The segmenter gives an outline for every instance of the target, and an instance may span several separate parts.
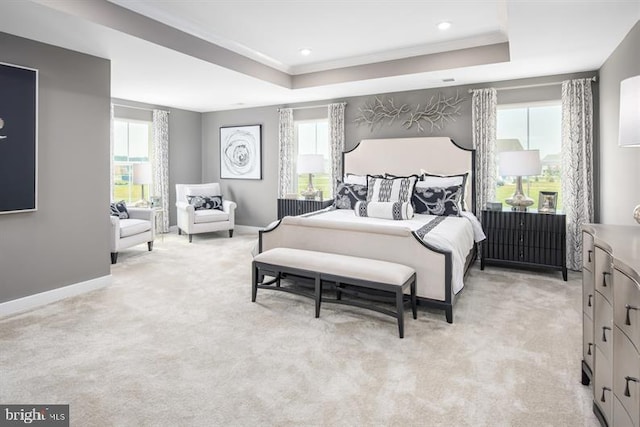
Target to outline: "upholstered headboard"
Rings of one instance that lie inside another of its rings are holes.
[[[472,206],[472,212],[476,213],[475,204],[475,150],[461,147],[447,137],[418,137],[414,138],[377,139],[362,140],[353,150],[343,153],[343,174],[350,173],[361,175],[368,174],[382,174],[387,173],[402,176],[413,174],[420,174],[421,169],[433,174],[448,175],[469,172],[467,190],[464,195],[467,206]]]

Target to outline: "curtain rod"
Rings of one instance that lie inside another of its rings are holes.
[[[523,85],[500,87],[495,88],[496,90],[497,91],[506,90],[525,89],[530,88],[550,86],[560,85],[563,83],[561,82],[550,82],[548,83],[544,83],[524,85]],[[597,81],[597,78],[598,77],[594,76],[589,79],[594,82]],[[472,93],[474,89],[469,89],[467,92]]]
[[[317,105],[308,106],[292,107],[288,107],[292,110],[311,109],[316,108],[320,108],[327,107],[332,104],[321,104]],[[343,102],[338,104],[347,105],[347,103],[346,102]],[[279,111],[285,108],[278,108],[278,112]]]
[[[134,106],[126,105],[122,104],[112,103],[113,106],[115,106],[127,108],[142,110],[152,112],[154,109],[147,108]],[[163,110],[166,111],[169,115],[171,112],[167,110]],[[162,109],[158,109],[156,110],[160,110]]]

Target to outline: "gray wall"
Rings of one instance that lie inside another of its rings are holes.
[[[0,303],[6,301],[109,275],[109,223],[106,219],[109,200],[109,148],[110,66],[109,61],[6,34],[0,32],[0,61],[39,69],[38,146],[38,212],[0,215]]]
[[[152,105],[117,99],[111,101],[116,105],[114,109],[114,116],[124,118],[152,121],[152,109],[161,109],[169,112],[169,221],[172,226],[176,224],[175,183],[201,183],[203,158],[201,152],[202,128],[202,114],[195,112],[162,106]]]
[[[203,181],[221,182],[225,196],[238,202],[236,220],[239,225],[264,226],[275,219],[277,214],[278,160],[278,119],[277,106],[207,113],[203,114],[202,129]],[[396,104],[423,105],[440,92],[446,96],[455,96],[456,92],[467,98],[462,105],[461,114],[454,123],[448,123],[444,129],[421,134],[415,129],[407,130],[400,124],[377,126],[372,132],[367,126],[354,124],[359,107],[373,99],[375,95],[320,101],[312,103],[289,105],[295,107],[325,104],[332,102],[347,102],[345,113],[345,123],[346,149],[352,149],[361,139],[430,136],[448,136],[464,147],[472,147],[471,130],[471,103],[468,89],[488,87],[506,88],[498,91],[498,102],[503,104],[560,99],[561,89],[560,82],[567,79],[595,76],[594,72],[489,83],[479,85],[420,90],[385,94],[384,97],[392,97]],[[230,180],[220,180],[219,169],[219,126],[261,124],[263,136],[263,181]],[[295,120],[326,117],[326,108],[294,110]],[[598,95],[597,84],[594,84],[594,105],[598,106]],[[510,87],[524,86],[541,85],[535,87],[506,89]]]
[[[604,64],[600,71],[600,142],[599,166],[601,171],[600,188],[601,202],[600,200],[601,222],[608,224],[625,224],[632,225],[636,224],[632,216],[633,208],[640,203],[640,148],[618,147],[618,141],[620,82],[629,77],[640,75],[640,22],[638,22]]]

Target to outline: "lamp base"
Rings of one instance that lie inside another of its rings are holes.
[[[314,189],[308,189],[302,192],[301,191],[301,196],[305,198],[303,199],[310,200],[315,200],[318,194],[318,191]]]
[[[516,184],[516,189],[512,197],[505,200],[506,203],[511,206],[513,211],[517,211],[526,212],[528,207],[534,204],[533,200],[525,195],[522,188],[522,177],[517,177]]]
[[[638,222],[640,225],[640,205],[636,206],[633,212],[633,216],[637,223]]]

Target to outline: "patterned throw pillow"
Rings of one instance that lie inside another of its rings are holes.
[[[416,214],[425,214],[441,216],[460,216],[460,202],[462,194],[462,186],[438,187],[429,187],[419,181],[416,185],[412,199]]]
[[[469,173],[466,173],[454,175],[441,175],[431,174],[424,170],[421,170],[421,180],[425,183],[427,187],[440,187],[445,188],[451,186],[461,186],[462,188],[461,202],[460,203],[462,210],[468,210],[466,204],[465,197],[466,185]]]
[[[195,196],[187,195],[188,204],[193,205],[195,210],[199,210],[212,209],[223,210],[223,201],[222,196]]]
[[[116,202],[110,204],[110,215],[119,217],[121,219],[128,219],[129,217],[125,201],[123,199],[122,201]]]
[[[367,186],[355,184],[350,184],[344,183],[339,180],[337,182],[337,189],[334,203],[335,209],[354,209],[355,205],[358,201],[362,201],[366,200],[367,192]]]
[[[368,176],[368,190],[366,200],[370,202],[409,202],[413,193],[414,187],[418,178],[415,174],[407,177],[398,177],[390,179]]]
[[[414,211],[411,203],[405,202],[374,202],[360,201],[356,203],[354,211],[357,216],[378,218],[394,220],[404,220],[413,218]]]

